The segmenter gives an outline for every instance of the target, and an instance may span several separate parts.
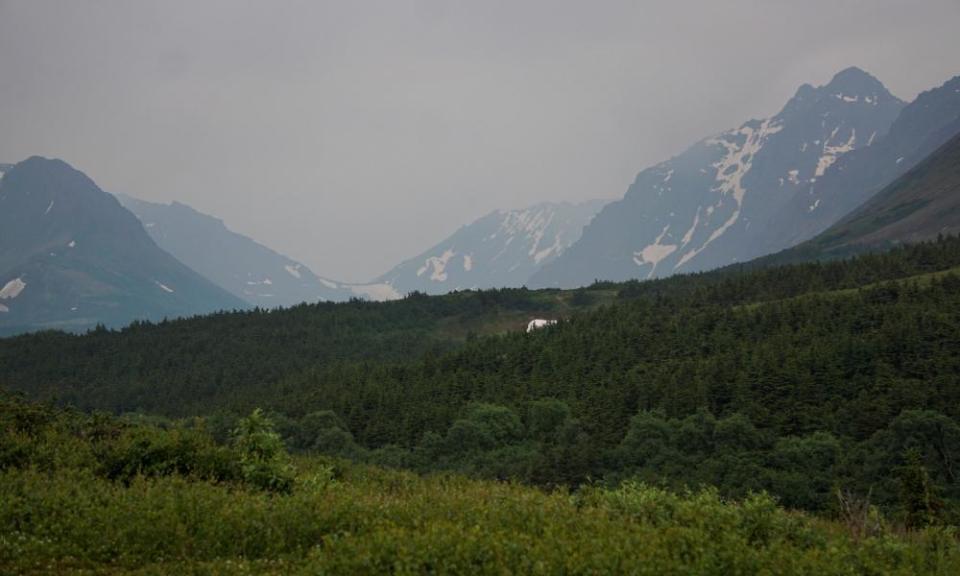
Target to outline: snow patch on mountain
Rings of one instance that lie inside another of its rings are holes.
[[[0,291],[0,299],[13,299],[20,295],[26,287],[26,283],[19,277],[12,280],[8,281]]]
[[[399,299],[403,296],[388,283],[372,283],[368,284],[348,285],[349,289],[358,296],[377,301],[386,301]]]
[[[663,229],[660,234],[653,243],[634,253],[634,261],[639,267],[648,264],[653,265],[648,275],[648,278],[652,276],[659,262],[677,250],[678,246],[675,244],[660,244],[671,226],[668,223]]]
[[[300,270],[300,264],[292,265],[288,264],[283,267],[290,275],[300,280],[302,277]]]
[[[439,257],[433,256],[426,259],[424,265],[416,271],[418,277],[432,269],[430,276],[431,281],[443,282],[447,280],[448,276],[445,270],[447,265],[450,260],[456,253],[450,249],[446,249]]]
[[[725,156],[712,166],[716,169],[716,179],[718,183],[712,190],[726,197],[732,197],[736,205],[730,217],[718,228],[714,230],[703,244],[687,251],[680,259],[673,269],[678,269],[723,235],[740,217],[744,199],[747,191],[743,184],[743,179],[751,170],[755,156],[763,147],[769,137],[783,130],[782,122],[771,117],[762,121],[757,128],[752,127],[749,123],[736,130],[725,133],[722,137],[708,140],[707,143],[722,147],[726,152]],[[738,143],[738,136],[745,137],[743,145]],[[685,242],[681,249],[685,247]]]
[[[819,178],[825,174],[827,170],[835,163],[840,156],[854,150],[856,141],[856,132],[855,128],[851,128],[849,137],[844,143],[833,145],[830,144],[836,137],[840,128],[838,125],[824,142],[822,155],[819,159],[817,167],[815,171],[815,177]]]
[[[545,248],[540,250],[536,250],[543,236],[542,233],[536,238],[536,243],[528,254],[532,256],[536,265],[552,255],[558,254],[563,249],[561,237],[561,233],[557,233],[554,238],[554,242]]]
[[[171,288],[160,282],[156,280],[154,280],[155,284],[164,291],[168,293],[174,293],[175,291]]]

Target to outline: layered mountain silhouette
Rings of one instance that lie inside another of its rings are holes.
[[[667,276],[674,273],[704,270],[746,260],[784,248],[804,238],[792,229],[786,233],[769,223],[794,214],[816,224],[807,228],[808,237],[835,222],[840,215],[822,208],[810,194],[811,185],[824,178],[844,156],[883,140],[905,104],[891,94],[876,78],[857,68],[849,68],[837,74],[828,84],[817,88],[804,84],[776,116],[748,122],[737,128],[703,140],[678,156],[640,172],[622,200],[607,205],[585,229],[580,240],[565,253],[533,275],[530,284],[535,287],[586,285],[595,279],[618,280]]]
[[[651,278],[715,268],[739,262],[770,263],[837,256],[925,239],[958,231],[957,168],[960,163],[960,76],[906,104],[890,94],[878,80],[858,68],[848,68],[822,87],[802,86],[778,114],[702,140],[678,156],[642,171],[622,199],[614,202],[544,203],[521,210],[495,211],[463,227],[428,250],[404,262],[368,284],[350,284],[319,277],[306,266],[226,227],[222,221],[179,203],[157,204],[118,194],[119,201],[62,161],[34,157],[15,165],[0,164],[0,335],[41,328],[84,329],[100,323],[116,327],[136,319],[156,319],[252,306],[270,307],[354,298],[389,299],[416,291],[434,294],[455,290],[527,285],[531,287],[575,287],[600,279]]]
[[[521,286],[541,267],[555,260],[580,238],[583,229],[606,202],[598,200],[575,204],[567,203],[542,203],[521,210],[495,211],[461,228],[449,237],[423,253],[402,263],[374,281],[387,284],[401,293],[417,291],[432,294],[443,293],[459,289],[477,289]]]
[[[6,169],[0,182],[0,331],[5,334],[42,328],[83,329],[99,324],[118,326],[137,319],[156,320],[245,307],[246,303],[213,284],[159,248],[149,237],[136,217],[85,175],[59,160],[32,157]]]
[[[162,248],[191,268],[236,296],[252,304],[264,307],[288,306],[304,302],[331,301],[343,301],[362,295],[347,285],[317,276],[305,265],[281,254],[245,236],[229,230],[220,219],[202,213],[182,203],[163,204],[144,201],[122,194],[116,194],[121,203],[140,219],[151,238]]]

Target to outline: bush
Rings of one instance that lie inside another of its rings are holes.
[[[278,434],[274,431],[272,422],[266,417],[260,409],[255,409],[248,418],[241,419],[234,433],[233,446],[239,455],[242,475],[245,482],[269,491],[289,493],[293,486],[293,469],[289,463],[283,442]]]

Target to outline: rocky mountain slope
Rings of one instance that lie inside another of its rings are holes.
[[[785,248],[798,238],[767,224],[790,207],[825,227],[837,220],[833,212],[826,212],[810,195],[810,185],[825,177],[845,155],[882,141],[904,105],[875,78],[856,67],[839,72],[828,84],[817,88],[804,84],[778,114],[768,118],[750,121],[735,129],[704,139],[680,155],[641,172],[622,200],[607,205],[585,229],[580,240],[561,256],[534,274],[531,286],[579,286],[598,279],[617,280],[666,276],[675,273],[710,269]]]
[[[923,93],[903,109],[886,136],[880,139],[872,146],[854,151],[838,160],[835,166],[820,179],[810,182],[806,193],[798,195],[767,223],[767,237],[779,236],[784,242],[766,246],[764,252],[772,252],[808,239],[821,232],[867,201],[885,187],[920,163],[960,131],[960,77],[955,77],[941,86]],[[803,209],[816,206],[815,210]]]

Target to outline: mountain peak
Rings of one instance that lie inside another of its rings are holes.
[[[801,85],[796,92],[783,108],[782,113],[808,110],[825,101],[837,100],[847,104],[888,105],[903,105],[904,103],[888,91],[886,87],[877,78],[860,68],[853,66],[844,69],[834,75],[830,82],[825,85],[815,87],[807,83]]]
[[[865,71],[855,66],[849,67],[837,73],[826,86],[827,90],[853,95],[864,95],[875,94],[884,96],[893,97],[882,83],[877,78]]]

